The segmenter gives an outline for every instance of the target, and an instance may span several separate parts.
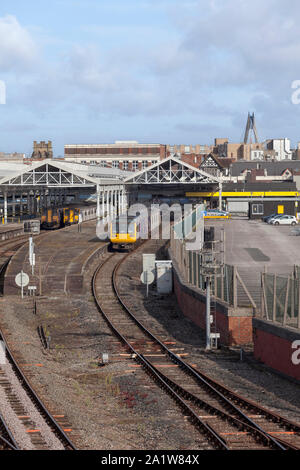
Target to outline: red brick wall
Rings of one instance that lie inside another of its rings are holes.
[[[230,310],[225,307],[219,309],[217,304],[216,320],[217,324],[217,330],[220,334],[220,342],[225,345],[240,345],[252,343],[252,317],[246,316],[229,316]],[[202,300],[197,296],[193,296],[193,291],[188,292],[188,289],[181,285],[181,284],[176,274],[174,277],[174,291],[179,305],[184,315],[192,320],[196,325],[205,330],[205,314],[206,308],[204,295]]]
[[[192,166],[194,166],[198,169],[200,165],[204,158],[204,155],[202,154],[196,154],[192,153],[188,154],[181,153],[180,159],[184,162]],[[169,151],[167,156],[170,156],[170,152]]]
[[[261,361],[271,368],[284,374],[292,378],[300,381],[300,364],[297,365],[292,363],[292,355],[297,350],[292,348],[293,338],[289,339],[280,337],[270,332],[264,331],[257,327],[254,330],[253,338],[254,342],[254,355],[256,359]],[[299,353],[297,357],[300,357]]]

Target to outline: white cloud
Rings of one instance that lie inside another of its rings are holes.
[[[7,15],[0,18],[0,68],[2,72],[6,72],[26,70],[32,67],[37,57],[38,48],[30,34],[25,28],[21,26],[16,17],[11,15]]]

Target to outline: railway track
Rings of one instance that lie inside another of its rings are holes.
[[[20,450],[18,445],[12,435],[2,415],[0,413],[0,450]]]
[[[0,243],[0,296],[3,296],[4,280],[5,271],[10,261],[13,256],[23,245],[27,243],[29,238],[30,234],[26,234]],[[44,234],[34,236],[34,240],[36,240],[43,236]]]
[[[295,450],[300,448],[300,430],[298,425],[282,418],[237,395],[198,371],[172,351],[168,345],[168,338],[156,337],[148,328],[144,326],[124,303],[119,292],[117,280],[119,267],[130,254],[115,253],[108,256],[95,272],[92,281],[92,287],[94,296],[98,309],[104,317],[113,331],[123,343],[132,356],[147,373],[173,398],[190,420],[207,438],[214,448],[225,449],[266,449]],[[283,440],[277,436],[285,436]]]
[[[8,347],[4,331],[0,328],[0,340],[5,344],[6,360],[4,364],[0,364],[0,401],[5,409],[6,419],[0,414],[0,450],[18,450],[25,449],[34,450],[57,449],[76,450],[76,448],[67,435],[64,429],[67,427],[63,416],[54,417],[42,402],[24,374],[12,352]],[[28,235],[26,235],[0,244],[0,292],[3,288],[3,279],[6,268],[11,258],[21,246],[28,242]],[[35,237],[36,240],[45,234]]]
[[[24,448],[32,450],[58,449],[77,450],[67,435],[64,429],[64,417],[56,418],[50,413],[26,378],[11,351],[8,347],[2,331],[0,329],[0,339],[6,344],[6,363],[1,365],[0,370],[0,400],[6,408],[6,412],[9,417],[11,430],[13,426],[14,431],[10,431],[0,415],[0,447],[4,438],[4,444],[7,440],[12,450],[17,450],[21,446],[20,442],[24,443]],[[15,432],[18,438],[12,438]],[[20,445],[16,444],[17,439]]]

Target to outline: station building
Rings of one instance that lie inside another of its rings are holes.
[[[99,165],[101,167],[116,168],[126,171],[138,171],[148,167],[162,160],[166,157],[166,146],[161,144],[145,144],[134,141],[117,141],[113,144],[87,144],[65,145],[65,161],[75,162],[83,164]]]

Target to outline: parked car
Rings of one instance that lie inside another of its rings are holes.
[[[276,216],[277,215],[279,214],[276,213],[272,213],[274,214],[270,214],[266,216],[262,217],[262,219],[264,222],[268,222],[268,220]]]
[[[280,219],[283,215],[284,214],[278,214],[274,215],[272,217],[268,218],[267,222],[268,224],[272,224],[274,220],[276,220]]]
[[[278,225],[295,225],[298,223],[296,217],[294,216],[288,215],[284,215],[279,218],[273,218],[271,222],[271,224]]]
[[[204,218],[230,218],[231,216],[231,214],[229,212],[216,209],[207,209],[204,214]]]

